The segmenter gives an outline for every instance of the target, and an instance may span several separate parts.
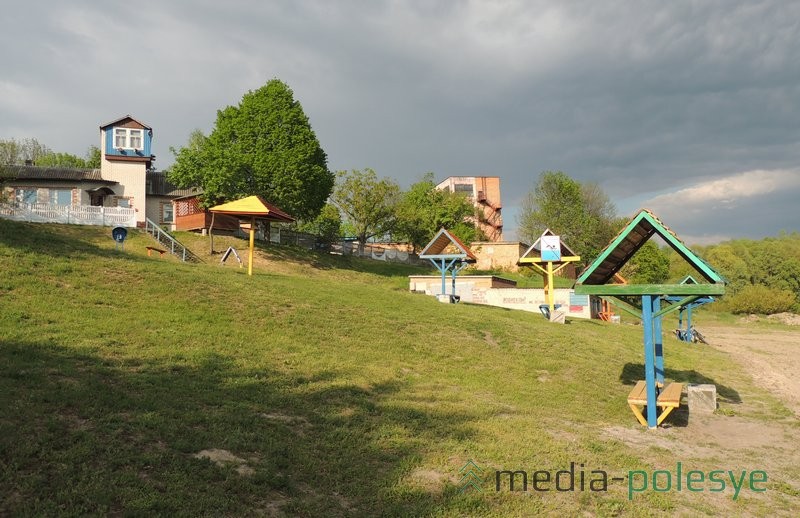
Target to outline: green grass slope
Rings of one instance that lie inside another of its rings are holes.
[[[576,321],[564,326],[547,324],[540,315],[480,306],[439,304],[434,298],[407,293],[405,275],[419,269],[276,248],[261,249],[252,278],[236,266],[213,264],[187,265],[170,258],[146,257],[149,236],[133,231],[121,252],[116,250],[107,228],[12,223],[0,221],[0,515],[109,514],[331,516],[408,515],[527,515],[537,512],[616,514],[655,514],[685,505],[677,494],[643,493],[630,503],[624,484],[611,485],[606,493],[495,493],[494,469],[562,469],[572,461],[612,472],[649,468],[645,461],[600,432],[608,426],[639,427],[625,403],[631,384],[642,376],[641,328]],[[725,403],[742,374],[724,355],[709,348],[688,347],[673,341],[667,345],[667,377],[716,383]],[[461,492],[459,469],[471,458],[484,470],[483,491]],[[194,454],[221,448],[240,458],[221,466]],[[197,248],[205,245],[205,238],[182,236]]]

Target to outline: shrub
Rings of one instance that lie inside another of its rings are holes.
[[[737,314],[748,314],[752,313],[763,314],[771,314],[795,310],[797,303],[797,297],[790,291],[771,288],[761,285],[751,285],[745,287],[734,294],[728,301],[728,305],[732,313]]]

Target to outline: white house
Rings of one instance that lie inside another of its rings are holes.
[[[153,133],[152,128],[131,116],[127,115],[100,126],[100,140],[101,160],[100,169],[82,169],[38,167],[33,164],[21,166],[5,166],[3,170],[5,197],[13,203],[0,207],[0,216],[37,221],[94,222],[101,221],[105,224],[118,224],[144,226],[146,218],[169,229],[174,223],[171,199],[198,193],[198,189],[178,189],[167,181],[164,172],[154,171],[152,165],[155,158],[151,152]]]

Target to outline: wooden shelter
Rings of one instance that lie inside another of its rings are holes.
[[[248,275],[252,275],[252,268],[254,249],[255,227],[256,220],[260,220],[284,222],[292,222],[296,220],[292,217],[284,212],[276,206],[265,201],[260,196],[251,196],[241,199],[212,207],[209,212],[216,214],[221,214],[235,217],[239,219],[241,227],[249,230],[249,248]]]
[[[549,309],[549,315],[553,315],[555,296],[554,275],[569,265],[580,261],[580,257],[574,252],[556,235],[548,227],[532,246],[520,257],[518,264],[536,268],[542,275],[545,294]]]
[[[457,274],[470,263],[474,263],[478,260],[468,247],[455,236],[442,227],[431,241],[425,247],[419,255],[420,259],[428,259],[440,271],[442,282],[440,295],[446,295],[446,283],[447,273],[450,272],[452,279],[452,289],[451,300],[456,301],[455,287]]]
[[[709,265],[687,247],[675,234],[649,210],[643,208],[581,274],[576,281],[574,288],[576,294],[596,295],[611,301],[616,306],[642,320],[644,336],[645,380],[639,383],[629,397],[629,403],[642,424],[654,429],[675,405],[675,387],[664,387],[664,371],[662,325],[662,316],[703,298],[724,293],[725,283],[722,277]],[[654,235],[658,235],[700,274],[705,283],[664,284],[633,284],[617,285],[607,284],[645,243]],[[637,404],[645,404],[647,408],[646,421],[637,408]],[[656,413],[659,406],[665,409],[660,418]],[[678,389],[677,394],[679,404],[680,393]],[[667,303],[662,309],[662,301]]]

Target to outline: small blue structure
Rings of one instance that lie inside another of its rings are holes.
[[[465,244],[442,227],[418,256],[422,259],[428,259],[440,272],[442,276],[441,295],[447,295],[446,282],[448,271],[452,278],[452,291],[450,297],[450,302],[457,302],[458,298],[455,293],[456,275],[469,264],[477,261],[476,257]]]
[[[126,116],[102,125],[100,129],[104,134],[104,154],[108,160],[143,162],[149,167],[154,158],[151,153],[153,132],[151,127],[135,119],[131,115]]]
[[[112,231],[112,237],[116,243],[115,248],[119,249],[121,246],[124,251],[124,242],[127,236],[127,228],[117,226]]]
[[[706,296],[680,306],[678,317],[678,327],[675,331],[676,337],[684,342],[691,343],[696,341],[692,323],[692,309],[715,301],[714,297]],[[679,283],[681,284],[699,284],[690,274]],[[674,297],[666,297],[667,302],[680,302],[682,298],[673,296]]]

